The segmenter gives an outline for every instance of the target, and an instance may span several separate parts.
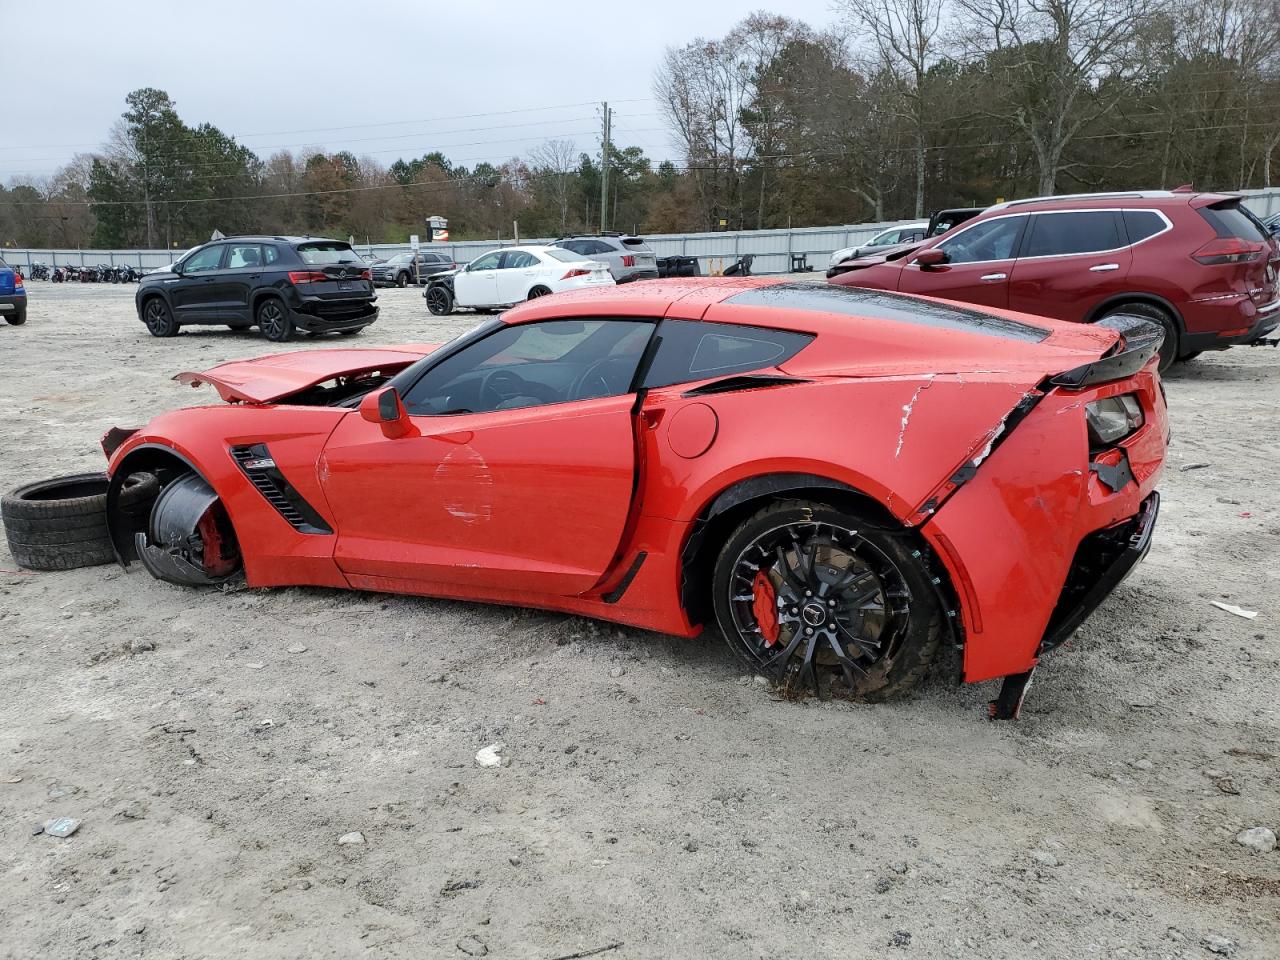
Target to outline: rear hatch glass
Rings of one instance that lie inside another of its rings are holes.
[[[1051,334],[1048,329],[962,307],[946,305],[888,292],[852,287],[811,283],[786,283],[761,287],[727,298],[726,303],[811,311],[885,320],[1031,342],[1042,342]]]
[[[1210,223],[1218,237],[1227,238],[1233,237],[1254,241],[1268,241],[1268,233],[1264,226],[1237,200],[1232,199],[1198,209],[1199,214]]]
[[[303,262],[309,265],[349,264],[364,266],[364,262],[348,244],[334,241],[300,243],[296,248],[299,255]]]

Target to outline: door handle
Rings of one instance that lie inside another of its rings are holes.
[[[1091,272],[1107,272],[1117,270],[1121,267],[1118,263],[1108,263],[1093,266],[1089,268]]]
[[[1007,273],[993,273],[991,274],[983,275],[980,279],[984,282],[995,282],[1007,279]]]

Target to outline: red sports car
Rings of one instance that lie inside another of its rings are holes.
[[[659,281],[540,299],[511,310],[441,347],[311,350],[224,364],[177,380],[214,386],[226,403],[167,412],[140,429],[109,431],[109,526],[119,558],[176,584],[212,584],[242,573],[251,587],[310,584],[545,607],[691,637],[713,622],[750,668],[792,688],[877,700],[903,691],[920,678],[941,642],[961,646],[966,681],[1007,678],[993,713],[1013,716],[1040,654],[1064,640],[1144,555],[1150,543],[1167,435],[1165,403],[1155,366],[1161,332],[1138,317],[1085,326],[852,287],[739,278]],[[115,507],[125,479],[141,472],[159,478],[160,491],[148,515]]]

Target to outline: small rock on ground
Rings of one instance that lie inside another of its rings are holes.
[[[1229,938],[1216,934],[1207,934],[1201,941],[1202,945],[1210,952],[1229,957],[1233,956],[1238,951],[1238,944]]]
[[[365,844],[366,840],[362,832],[354,831],[343,835],[336,841],[340,845],[356,845]]]
[[[477,937],[473,935],[468,935],[456,943],[457,949],[468,956],[477,957],[487,956],[488,952],[487,945]]]
[[[1258,854],[1266,854],[1275,850],[1277,845],[1277,837],[1274,831],[1266,827],[1259,826],[1246,829],[1239,832],[1236,836],[1236,842]]]

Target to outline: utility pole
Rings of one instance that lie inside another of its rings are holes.
[[[603,123],[600,219],[600,233],[604,233],[607,227],[608,199],[608,180],[610,163],[611,143],[611,111],[606,101],[602,103]]]
[[[153,220],[151,203],[149,193],[149,178],[146,119],[144,117],[143,134],[143,157],[144,179],[144,197],[146,224],[147,244],[149,249],[154,249],[153,234]]]

